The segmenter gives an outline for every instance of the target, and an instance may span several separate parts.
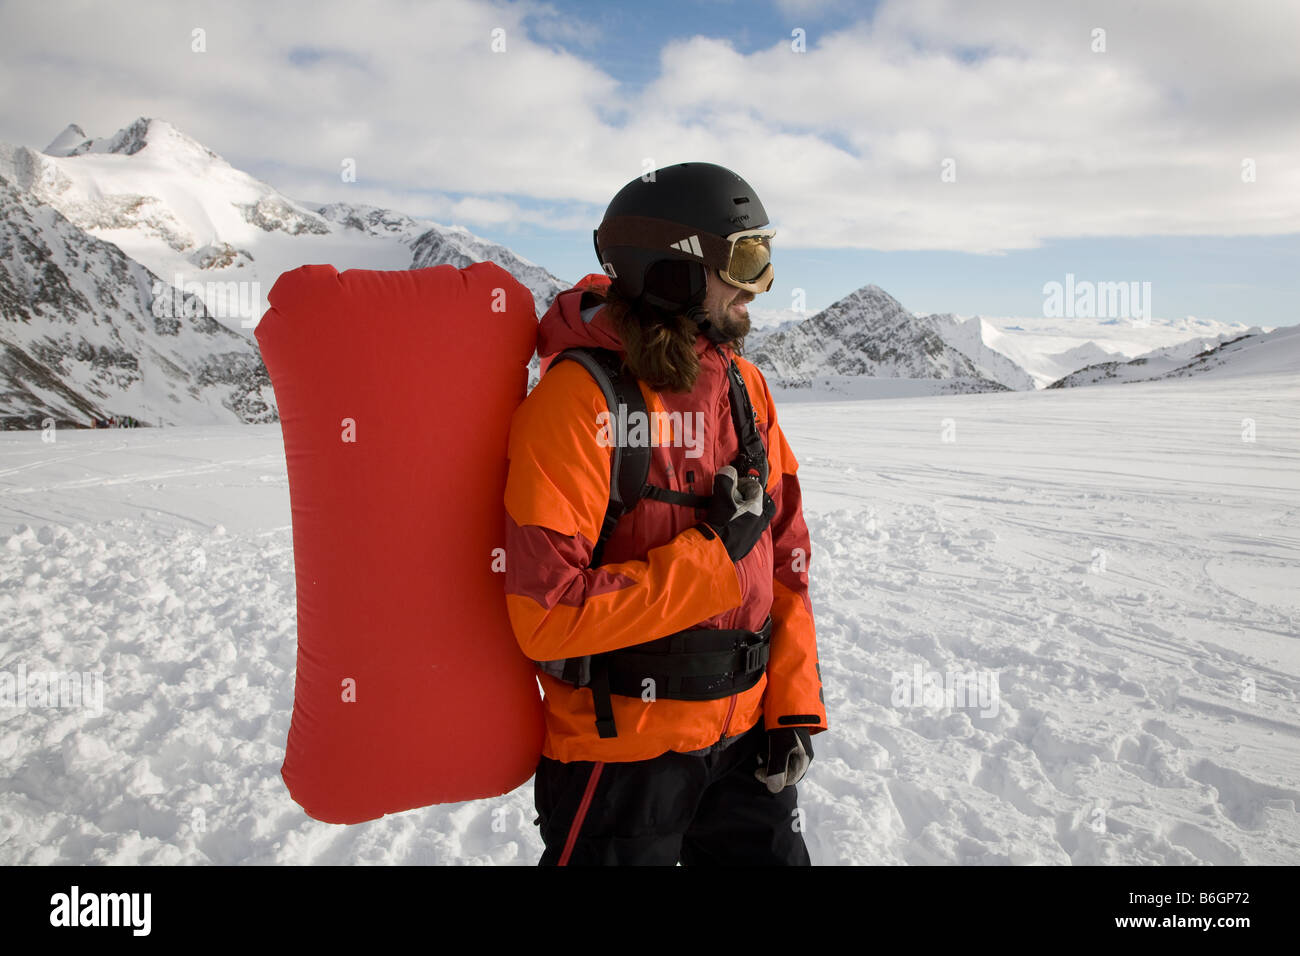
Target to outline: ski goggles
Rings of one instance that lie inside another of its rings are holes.
[[[596,245],[598,250],[622,246],[644,249],[662,249],[673,254],[673,258],[693,258],[716,271],[723,280],[732,286],[757,294],[769,290],[775,277],[771,259],[771,240],[777,230],[770,228],[748,229],[721,236],[705,232],[692,232],[678,223],[649,217],[621,216],[605,220],[596,231]]]
[[[729,284],[746,291],[757,293],[768,291],[774,279],[774,271],[771,261],[771,241],[776,229],[759,229],[739,232],[724,237],[730,245],[725,268],[719,270],[721,278]]]

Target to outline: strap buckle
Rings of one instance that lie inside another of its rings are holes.
[[[738,649],[744,651],[743,673],[751,673],[765,667],[770,657],[770,639],[772,627],[770,614],[762,626],[756,631],[752,632],[751,639],[743,639],[743,643],[738,643]]]

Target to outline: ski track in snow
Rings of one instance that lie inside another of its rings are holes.
[[[1229,381],[1118,386],[1067,391],[788,405],[778,409],[797,456],[813,547],[811,575],[830,730],[814,737],[815,761],[799,790],[808,847],[816,864],[1292,864],[1300,862],[1300,593],[1300,392],[1291,378],[1249,377]],[[273,863],[534,864],[540,853],[530,783],[503,797],[417,810],[346,828],[311,821],[289,797],[278,774],[292,706],[295,641],[293,558],[282,440],[277,426],[60,433],[54,444],[33,433],[0,434],[0,671],[103,671],[103,711],[36,706],[0,708],[0,863]],[[997,675],[997,705],[897,706],[892,679],[922,672]],[[1241,418],[1256,421],[1256,442],[1242,442]]]

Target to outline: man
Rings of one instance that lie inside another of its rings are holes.
[[[827,728],[807,579],[809,548],[794,460],[761,372],[735,353],[749,326],[746,304],[772,284],[769,219],[751,187],[732,171],[710,164],[687,162],[625,185],[610,204],[594,240],[603,271],[557,297],[540,324],[538,353],[551,360],[568,349],[598,350],[552,363],[512,419],[507,489],[506,606],[524,654],[539,662],[547,730],[534,788],[546,864],[808,864],[795,788],[813,756],[811,736]],[[635,460],[647,469],[644,482],[610,502]],[[639,424],[629,409],[643,402],[647,412]]]

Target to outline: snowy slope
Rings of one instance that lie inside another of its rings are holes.
[[[532,292],[536,313],[543,316],[556,295],[570,287],[553,276],[544,269],[501,246],[476,237],[461,227],[428,229],[413,242],[411,268],[415,269],[448,264],[462,269],[476,262],[495,261]]]
[[[1204,375],[1271,373],[1289,373],[1300,377],[1300,326],[1289,326],[1266,333],[1259,332],[1208,342],[1198,340],[1158,350],[1127,362],[1107,362],[1083,368],[1052,384],[1050,388],[1063,388],[1100,384],[1112,384]]]
[[[1238,335],[1222,339],[1207,340],[1199,339],[1157,349],[1132,359],[1103,357],[1101,361],[1091,361],[1048,385],[1050,389],[1094,384],[1131,382],[1149,380],[1184,366],[1198,356],[1214,349],[1224,342],[1237,340]],[[1084,354],[1082,348],[1073,352],[1077,356]]]
[[[1213,349],[1198,355],[1192,360],[1164,376],[1170,378],[1193,376],[1280,375],[1289,376],[1293,384],[1300,379],[1300,325],[1276,329],[1268,333],[1247,335],[1224,343]]]
[[[811,577],[830,730],[815,739],[816,758],[798,793],[814,863],[1293,864],[1300,862],[1300,687],[1300,394],[1294,374],[1255,372],[1090,389],[782,406],[782,423],[796,452],[813,546]],[[104,672],[102,710],[0,709],[0,863],[534,863],[540,853],[529,784],[502,798],[423,809],[348,828],[312,822],[289,798],[278,775],[291,711],[295,654],[293,555],[282,439],[277,425],[59,434],[53,444],[19,432],[0,435],[0,674],[47,669]],[[922,676],[996,675],[997,699],[913,704],[895,694],[920,669]],[[1244,416],[1255,420],[1254,441],[1242,441]]]
[[[130,415],[151,425],[159,422],[218,423],[274,421],[271,384],[255,344],[214,320],[193,296],[184,296],[114,247],[73,226],[55,209],[16,189],[0,174],[0,428],[39,428],[47,418],[61,425],[91,426],[93,420]]]
[[[968,358],[984,376],[1012,390],[1030,390],[1036,387],[1035,379],[1006,353],[1006,335],[979,317],[964,319],[951,314],[937,314],[926,317],[941,338],[950,346]]]
[[[1188,316],[1180,319],[1154,318],[1144,324],[1115,319],[1022,317],[1018,318],[983,317],[983,323],[1002,335],[993,346],[1029,373],[1040,389],[1084,367],[1111,361],[1122,362],[1172,347],[1186,347],[1189,358],[1197,350],[1251,332],[1272,330]]]

